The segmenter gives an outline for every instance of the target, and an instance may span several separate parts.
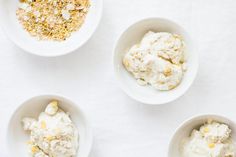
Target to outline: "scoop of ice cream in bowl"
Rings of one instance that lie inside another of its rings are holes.
[[[217,115],[211,114],[213,115],[204,115],[196,116],[186,121],[175,131],[174,135],[171,140],[169,147],[168,157],[236,157],[236,145],[235,147],[236,133],[235,135],[236,126],[235,122],[223,116]]]
[[[21,104],[16,110],[12,116],[9,122],[7,134],[7,143],[8,151],[10,156],[35,157],[80,157],[87,157],[90,151],[92,143],[92,135],[90,127],[86,118],[82,110],[73,102],[67,98],[61,96],[55,95],[44,95],[40,96],[37,96],[30,99]],[[14,151],[9,151],[13,148],[14,146]]]
[[[187,30],[180,25],[170,20],[162,18],[148,18],[139,21],[128,27],[120,36],[115,46],[113,56],[113,63],[115,75],[121,87],[126,94],[132,98],[142,103],[155,105],[168,103],[180,97],[188,90],[196,76],[198,65],[198,58],[195,40],[191,36]]]

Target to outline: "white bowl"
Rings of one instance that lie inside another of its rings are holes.
[[[150,104],[154,105],[167,103],[176,99],[184,94],[191,85],[196,75],[198,67],[198,55],[196,51],[196,48],[192,40],[189,35],[182,27],[175,23],[169,20],[161,18],[149,18],[140,21],[132,25],[122,33],[117,42],[113,54],[113,63],[115,74],[119,82],[122,89],[132,98],[136,100],[146,104]],[[180,34],[184,39],[186,43],[187,52],[186,55],[188,69],[184,76],[184,77],[180,85],[174,89],[169,91],[159,91],[150,86],[142,86],[138,85],[136,81],[133,77],[125,68],[122,63],[122,59],[127,51],[131,46],[140,42],[145,33],[149,31],[160,32],[167,32]]]
[[[75,50],[83,45],[92,35],[95,31],[97,27],[101,17],[102,13],[102,6],[103,0],[91,0],[91,6],[87,16],[84,23],[79,31],[73,33],[72,36],[65,41],[61,42],[49,41],[42,41],[38,40],[30,35],[24,30],[22,26],[19,22],[16,16],[16,11],[20,0],[0,0],[0,21],[3,29],[7,36],[18,46],[28,52],[40,56],[51,57],[55,56],[59,56],[67,54]]]
[[[78,105],[71,101],[67,98],[61,96],[55,95],[43,95],[41,96],[37,96],[30,99],[21,104],[16,110],[9,121],[6,140],[7,140],[7,146],[9,154],[12,157],[20,156],[21,157],[29,157],[29,155],[27,145],[27,141],[28,141],[30,137],[29,133],[23,130],[21,120],[25,117],[32,117],[37,119],[39,115],[45,108],[48,103],[52,100],[58,100],[59,102],[59,107],[63,109],[65,112],[69,112],[70,116],[72,120],[78,128],[79,132],[79,148],[76,157],[88,157],[89,155],[92,144],[92,133],[89,125],[83,112],[78,106]]]
[[[228,125],[232,131],[232,138],[234,142],[236,139],[236,133],[235,135],[236,130],[236,126],[235,122],[223,116],[211,114],[209,115],[202,115],[193,117],[186,121],[182,124],[180,126],[175,132],[170,142],[168,154],[168,157],[181,157],[181,142],[187,137],[189,137],[193,129],[200,129],[198,128],[209,120],[213,120],[218,122],[223,123]]]

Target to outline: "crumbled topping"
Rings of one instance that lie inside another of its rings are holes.
[[[62,41],[66,39],[71,36],[72,32],[78,31],[83,24],[89,9],[90,5],[90,0],[21,0],[18,8],[16,12],[18,19],[22,25],[24,29],[32,35],[42,40],[51,40]]]

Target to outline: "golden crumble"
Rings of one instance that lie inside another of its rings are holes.
[[[22,25],[24,29],[28,32],[33,36],[41,40],[49,40],[62,41],[66,39],[71,36],[72,32],[78,31],[84,22],[90,6],[90,0],[20,0],[20,5],[17,10],[16,13],[18,19]]]

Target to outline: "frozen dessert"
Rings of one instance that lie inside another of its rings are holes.
[[[231,138],[231,129],[226,124],[222,124],[217,122],[209,122],[201,126],[199,130],[196,130],[196,129],[192,131],[191,136],[186,139],[184,139],[182,149],[182,157],[235,157],[235,146]]]
[[[30,132],[30,139],[28,143],[30,155],[33,157],[73,157],[76,155],[78,147],[78,139],[79,137],[78,130],[72,121],[68,113],[66,113],[61,109],[60,109],[58,105],[58,101],[54,100],[48,104],[44,112],[41,113],[37,119],[26,117],[22,119],[23,126],[24,130]]]
[[[173,89],[180,84],[184,74],[186,70],[185,49],[185,44],[181,36],[165,32],[160,32],[156,33],[152,32],[147,32],[144,36],[140,43],[135,45],[131,47],[125,55],[123,59],[123,64],[127,70],[131,73],[140,85],[150,85],[161,91],[165,90],[169,90]]]

